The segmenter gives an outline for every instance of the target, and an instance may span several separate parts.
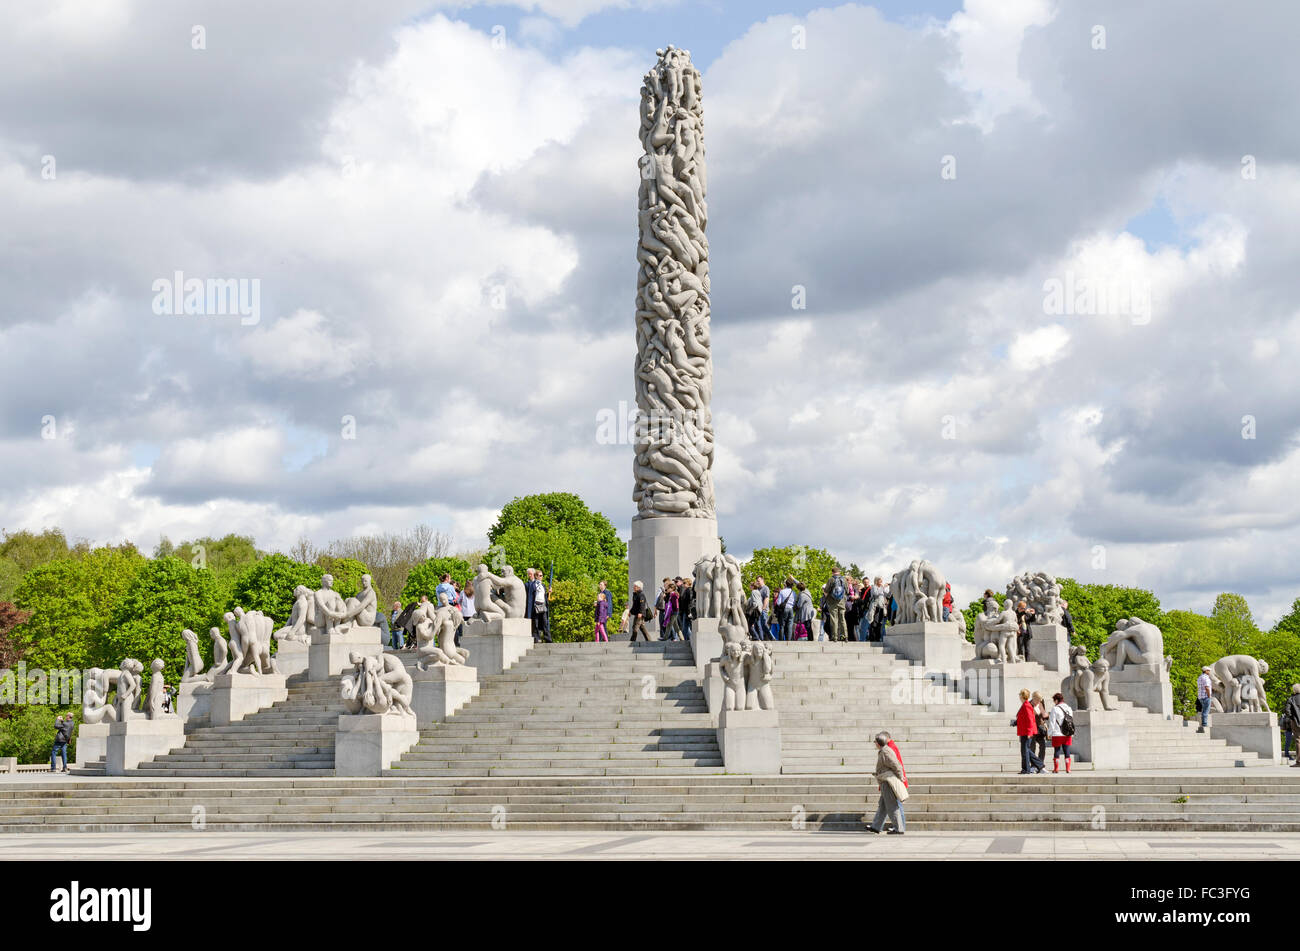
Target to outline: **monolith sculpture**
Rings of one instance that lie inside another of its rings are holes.
[[[719,554],[712,474],[714,451],[710,404],[712,382],[705,156],[700,72],[691,64],[689,52],[670,46],[657,52],[658,61],[645,77],[641,93],[640,134],[644,151],[640,165],[638,267],[636,324],[637,348],[634,377],[638,412],[635,432],[634,497],[638,510],[632,524],[629,552],[629,582],[641,580],[651,592],[664,577],[687,577],[699,558]]]

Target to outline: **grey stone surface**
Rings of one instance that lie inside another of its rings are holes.
[[[1213,713],[1210,718],[1210,738],[1221,739],[1244,750],[1256,753],[1262,758],[1274,763],[1282,763],[1282,748],[1277,715],[1270,712],[1237,712],[1233,713]]]
[[[119,669],[110,670],[99,668],[91,668],[86,671],[83,681],[83,703],[82,720],[83,724],[94,724],[114,722],[117,718],[116,707],[109,704],[109,696],[115,688],[121,673]]]
[[[1006,712],[1010,713],[1019,709],[1021,702],[1018,695],[1020,690],[1041,691],[1048,699],[1054,691],[1054,680],[1044,676],[1044,670],[1039,665],[1027,662],[1006,663],[990,659],[979,659],[960,663],[960,675],[962,694],[973,702],[988,706],[991,711]]]
[[[1058,623],[1036,624],[1031,625],[1032,637],[1029,643],[1028,660],[1038,663],[1050,670],[1065,673],[1069,671],[1069,644],[1068,631]]]
[[[300,585],[295,588],[293,605],[290,617],[285,626],[275,631],[273,636],[278,646],[278,653],[282,652],[286,643],[295,642],[306,644],[310,642],[310,635],[308,631],[308,622],[314,603],[313,593],[304,585]]]
[[[1130,766],[1130,730],[1124,713],[1120,711],[1095,710],[1075,710],[1073,715],[1076,731],[1071,746],[1074,755],[1100,769],[1114,769],[1127,770]]]
[[[75,766],[83,767],[93,762],[106,759],[110,722],[90,723],[83,722],[77,729]]]
[[[185,741],[183,722],[178,715],[172,714],[153,719],[140,717],[113,723],[109,726],[105,763],[105,772],[111,776],[120,776],[136,768],[143,762],[182,746]]]
[[[634,466],[637,520],[661,518],[716,518],[711,470],[714,456],[711,412],[712,368],[709,320],[710,316],[705,155],[700,72],[692,65],[688,51],[670,47],[657,51],[658,61],[646,75],[641,92],[640,136],[644,151],[639,192],[636,388],[639,417]],[[633,572],[634,578],[656,584],[664,575],[648,577]],[[689,562],[667,576],[684,574]]]
[[[354,626],[345,632],[332,632],[319,628],[314,630],[308,652],[308,678],[313,681],[328,680],[340,674],[352,665],[349,658],[352,653],[359,652],[377,656],[383,652],[382,633],[378,627]]]
[[[477,668],[467,666],[440,665],[412,672],[413,690],[411,705],[420,728],[446,720],[478,694],[480,689]]]
[[[664,577],[672,578],[690,576],[700,558],[717,556],[721,550],[716,523],[713,519],[659,517],[633,519],[628,547],[629,559],[629,599],[633,582],[641,579],[648,602],[653,605],[658,587]],[[653,630],[658,630],[659,617],[647,626]],[[697,589],[697,604],[701,600]]]
[[[287,697],[286,676],[280,674],[225,673],[216,675],[212,683],[209,712],[210,724],[218,727],[230,725]]]
[[[719,713],[718,730],[718,743],[727,772],[756,775],[776,775],[781,772],[782,756],[782,739],[778,710],[730,710],[724,709]]]
[[[468,623],[462,636],[462,644],[474,659],[474,665],[481,677],[496,676],[508,670],[533,647],[533,643],[530,619],[520,617],[472,621]]]
[[[210,724],[211,703],[213,683],[205,678],[197,681],[183,682],[179,685],[177,699],[177,712],[183,721],[187,730],[202,725]]]
[[[1109,673],[1109,689],[1114,696],[1142,707],[1165,718],[1170,718],[1173,714],[1172,689],[1168,673],[1163,667],[1154,670],[1146,666],[1129,665],[1121,670],[1111,669]]]
[[[957,627],[952,622],[932,621],[892,624],[885,629],[883,643],[886,648],[897,652],[914,662],[923,665],[926,671],[945,674],[955,679],[961,673],[964,638],[959,635]]]
[[[310,647],[309,643],[294,639],[279,640],[274,658],[278,671],[287,677],[293,677],[297,675],[306,673],[309,669],[309,659]]]
[[[364,714],[339,716],[335,735],[335,775],[342,777],[376,777],[419,742],[420,736],[414,713],[404,714],[380,715]]]
[[[690,644],[698,672],[702,678],[706,668],[710,662],[718,660],[721,656],[723,648],[723,638],[720,632],[718,618],[698,617],[692,623]]]
[[[429,601],[422,604],[412,616],[417,640],[417,667],[422,670],[431,665],[459,665],[467,662],[470,655],[469,649],[455,645],[455,633],[463,622],[463,616],[457,607],[447,604],[445,594],[436,608]]]

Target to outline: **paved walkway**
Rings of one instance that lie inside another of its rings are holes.
[[[234,833],[195,831],[187,833],[0,834],[0,853],[8,860],[259,860],[355,860],[358,855],[382,854],[389,860],[549,860],[708,860],[854,860],[1000,860],[1023,859],[1113,860],[1300,860],[1300,834],[1222,834],[1069,832],[1024,834],[910,833],[904,836],[799,832],[739,833],[569,833],[561,832],[389,833]]]

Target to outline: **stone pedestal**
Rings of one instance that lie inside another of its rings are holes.
[[[418,729],[447,720],[479,692],[478,670],[474,667],[459,665],[435,665],[422,672],[417,668],[409,670],[413,683],[413,692],[411,705],[415,712]]]
[[[307,673],[309,669],[309,644],[302,641],[278,641],[274,659],[279,671],[288,678]]]
[[[1257,753],[1264,759],[1276,764],[1282,764],[1282,749],[1277,714],[1262,712],[1258,713],[1210,713],[1209,735],[1214,739],[1222,739],[1231,745],[1242,747],[1244,751]]]
[[[286,677],[282,674],[219,674],[214,678],[211,696],[210,721],[213,726],[227,726],[242,719],[246,716],[266,708],[279,701],[287,699]]]
[[[963,639],[961,643],[961,658],[963,662],[976,659],[976,646],[973,642],[967,641]]]
[[[777,710],[724,710],[719,713],[718,728],[718,740],[726,772],[758,775],[778,775],[781,770],[782,741]]]
[[[720,662],[714,661],[706,663],[703,681],[703,687],[712,726],[717,727],[722,705],[725,686],[721,671]]]
[[[106,759],[106,774],[110,776],[121,776],[134,769],[141,763],[167,753],[184,745],[185,740],[183,719],[177,714],[166,714],[155,719],[135,718],[109,725]]]
[[[698,674],[702,679],[709,663],[720,658],[723,647],[723,637],[719,631],[719,618],[696,618],[693,622],[690,642]]]
[[[378,657],[383,653],[382,632],[377,626],[365,627],[354,627],[346,633],[330,635],[318,632],[314,633],[308,650],[308,679],[312,681],[325,681],[337,676],[352,666],[348,656],[354,652],[369,656]]]
[[[1173,713],[1172,690],[1168,674],[1164,669],[1145,666],[1128,665],[1121,669],[1111,669],[1109,676],[1109,692],[1120,699],[1127,700],[1167,719],[1171,718]]]
[[[1068,674],[1068,633],[1064,627],[1054,624],[1032,624],[1031,629],[1032,636],[1029,643],[1029,660],[1037,663],[1050,670]]]
[[[886,627],[883,640],[884,648],[902,655],[912,662],[922,664],[927,673],[936,672],[945,673],[955,680],[962,668],[962,644],[964,639],[959,637],[953,624],[949,622],[930,622],[926,621]]]
[[[213,685],[211,681],[191,681],[181,683],[178,688],[177,711],[188,730],[210,724],[210,716]]]
[[[629,569],[629,604],[631,597],[631,584],[640,579],[647,600],[652,606],[662,578],[692,577],[695,564],[701,557],[718,555],[721,551],[716,519],[663,517],[659,518],[633,519],[628,547]],[[657,614],[655,619],[646,626],[658,633],[660,620]]]
[[[468,622],[462,635],[461,646],[470,652],[470,660],[483,677],[500,675],[528,652],[533,647],[531,618],[505,618],[489,621],[475,620]]]
[[[417,743],[419,734],[415,717],[406,714],[368,714],[340,715],[336,731],[335,748],[335,775],[342,777],[377,777]]]
[[[1073,715],[1076,731],[1070,749],[1078,759],[1091,763],[1095,769],[1107,769],[1126,770],[1130,768],[1130,735],[1124,711],[1090,710],[1075,710]]]
[[[77,728],[76,739],[76,757],[73,765],[80,767],[106,758],[109,733],[111,724],[102,722],[94,724],[82,724]]]
[[[981,659],[960,662],[962,695],[977,703],[988,705],[991,711],[1018,711],[1021,703],[1019,690],[1040,691],[1049,700],[1058,687],[1054,677],[1044,677],[1042,667],[1033,663],[1007,663],[990,659]]]

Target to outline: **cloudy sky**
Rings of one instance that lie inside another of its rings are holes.
[[[773,544],[814,544],[880,574],[923,554],[949,574],[962,601],[1024,569],[1153,588],[1167,606],[1208,610],[1217,591],[1238,590],[1270,621],[1300,595],[1299,469],[1300,125],[1296,119],[1300,6],[1287,0],[883,0],[875,6],[654,0],[532,0],[490,5],[412,0],[52,0],[39,4],[6,0],[0,44],[0,529],[60,527],[96,542],[247,532],[269,549],[428,522],[475,547],[505,500],[535,491],[574,490],[626,531],[633,511],[630,447],[598,440],[598,416],[633,400],[638,86],[660,45],[687,47],[703,73],[708,155],[719,527],[734,554]],[[183,277],[258,282],[252,316],[175,314],[155,282]]]

